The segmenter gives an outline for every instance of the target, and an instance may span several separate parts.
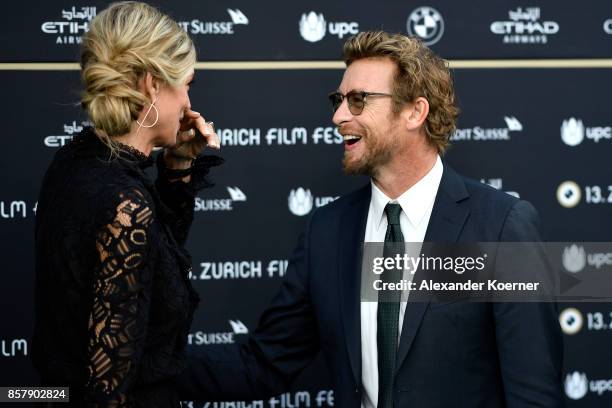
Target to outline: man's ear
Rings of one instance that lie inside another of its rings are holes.
[[[412,102],[408,104],[404,107],[400,113],[401,117],[403,118],[406,129],[411,130],[417,130],[424,126],[424,124],[429,113],[429,104],[427,100],[423,97],[418,97]]]
[[[160,90],[160,81],[154,77],[150,72],[146,72],[145,76],[143,78],[142,83],[142,87],[141,91],[150,98],[151,102],[156,100]]]

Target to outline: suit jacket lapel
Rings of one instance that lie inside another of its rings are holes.
[[[464,202],[469,196],[463,181],[445,162],[443,173],[434,204],[424,241],[434,243],[447,243],[456,242],[463,227],[469,215],[469,208]],[[427,299],[421,302],[407,302],[396,363],[396,375],[404,361],[411,347],[429,303]],[[422,276],[417,272],[414,279],[418,281]]]
[[[341,216],[339,227],[338,262],[339,284],[339,296],[346,343],[350,362],[356,383],[361,383],[361,336],[360,311],[361,257],[371,193],[371,186],[367,185],[357,192],[355,198]]]

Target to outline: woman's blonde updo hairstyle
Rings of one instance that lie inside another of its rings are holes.
[[[139,2],[119,2],[112,4],[93,19],[90,24],[89,30],[83,37],[81,53],[81,76],[85,88],[81,100],[81,105],[87,112],[92,123],[109,137],[121,135],[129,132],[132,122],[137,119],[144,106],[152,102],[147,96],[139,91],[138,83],[148,71],[165,85],[178,86],[186,82],[194,67],[196,60],[196,53],[193,43],[187,34],[175,21],[152,6]]]

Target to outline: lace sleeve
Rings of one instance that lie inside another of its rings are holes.
[[[149,262],[149,253],[150,227],[153,220],[153,213],[146,199],[141,192],[137,190],[119,194],[120,199],[113,220],[103,227],[97,238],[96,245],[101,267],[94,274],[93,303],[89,321],[88,372],[87,393],[93,407],[131,407],[128,392],[141,352],[146,330],[150,297],[151,280]]]
[[[198,157],[194,162],[190,172],[191,176],[191,180],[187,183],[180,181],[169,181],[166,172],[166,168],[163,159],[163,153],[159,153],[157,159],[158,177],[156,181],[156,187],[164,203],[172,212],[175,219],[171,226],[174,235],[180,245],[184,245],[193,219],[195,196],[198,191],[205,188],[212,187],[214,184],[207,180],[207,176],[211,168],[222,164],[224,160],[220,157],[210,155]]]

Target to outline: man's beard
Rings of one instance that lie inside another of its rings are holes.
[[[395,147],[387,140],[366,139],[364,138],[358,143],[365,143],[364,148],[364,153],[361,157],[349,161],[347,152],[345,151],[343,159],[343,169],[345,174],[350,175],[365,175],[373,177],[376,176],[377,170],[379,167],[389,162],[392,156]]]

